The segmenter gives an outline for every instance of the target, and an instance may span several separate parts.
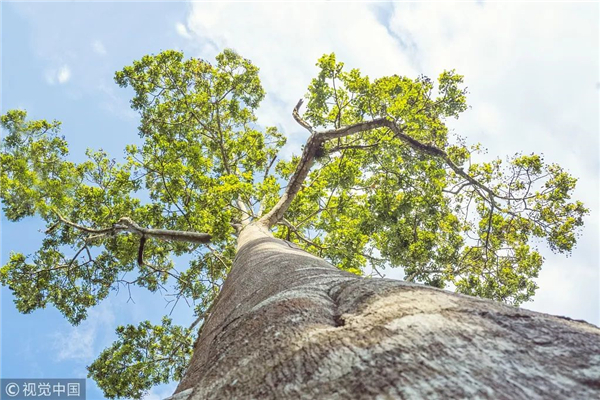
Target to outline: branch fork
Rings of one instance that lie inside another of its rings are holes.
[[[404,133],[405,127],[386,117],[377,118],[372,120],[325,131],[318,131],[300,116],[299,110],[303,103],[301,98],[293,109],[292,115],[296,122],[311,133],[304,147],[300,161],[287,186],[285,191],[276,205],[257,222],[268,228],[282,222],[286,211],[301,188],[315,160],[317,152],[324,142],[345,137],[354,134],[380,128],[388,128],[394,133],[394,137],[399,139],[418,152],[442,159],[455,173],[465,179],[470,185],[474,186],[478,194],[492,205],[496,207],[496,199],[501,197],[492,190],[475,179],[454,163],[445,151],[435,146],[423,143]]]

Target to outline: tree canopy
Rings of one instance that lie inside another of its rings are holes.
[[[120,86],[134,89],[131,107],[140,114],[139,143],[126,145],[124,158],[118,161],[101,150],[88,150],[86,162],[70,162],[67,142],[60,134],[60,121],[28,120],[25,110],[10,110],[0,118],[4,132],[0,163],[0,196],[5,216],[12,222],[35,215],[46,221],[47,229],[39,250],[29,257],[15,251],[0,272],[0,281],[12,290],[18,310],[25,313],[53,304],[73,325],[83,321],[88,310],[116,290],[139,286],[154,292],[164,288],[176,298],[193,302],[196,321],[192,327],[175,326],[167,316],[160,325],[144,324],[117,328],[118,340],[89,367],[89,372],[108,397],[140,397],[151,385],[180,379],[191,352],[195,325],[201,323],[227,274],[235,257],[236,235],[245,224],[260,221],[278,237],[289,241],[354,274],[403,267],[407,280],[518,305],[532,298],[543,259],[536,247],[543,241],[555,252],[570,253],[588,211],[581,202],[570,199],[577,181],[562,168],[534,154],[516,154],[508,158],[476,163],[472,155],[483,150],[450,133],[445,121],[459,116],[467,107],[463,77],[454,71],[443,71],[436,81],[424,76],[412,78],[395,75],[372,79],[355,69],[347,69],[332,53],[317,60],[318,73],[309,86],[305,99],[293,108],[293,117],[310,135],[299,156],[280,158],[287,137],[275,127],[264,127],[255,115],[265,94],[260,82],[258,68],[232,50],[224,50],[213,63],[171,51],[146,56],[116,73],[115,80]],[[189,265],[175,265],[173,257],[190,255]]]

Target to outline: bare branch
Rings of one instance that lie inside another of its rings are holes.
[[[260,218],[259,222],[267,227],[271,227],[281,220],[297,194],[300,191],[302,184],[307,176],[314,162],[315,154],[323,142],[313,133],[308,139],[299,163],[291,177],[289,182],[283,194],[277,204],[266,214]]]
[[[253,216],[253,214],[250,207],[248,207],[239,197],[236,201],[237,206],[243,214],[245,214],[242,218],[241,222],[242,226],[247,226],[250,222]]]
[[[303,236],[297,228],[288,221],[285,219],[281,220],[283,221],[279,221],[279,223],[289,228],[299,239],[308,244],[312,246],[322,250],[327,249],[324,246],[317,244],[311,240]]]
[[[371,148],[379,146],[379,142],[376,143],[368,145],[355,145],[339,146],[332,148],[328,150],[328,153],[333,153],[344,150],[351,149],[357,149],[362,150]]]
[[[486,234],[485,247],[484,245],[485,257],[486,257],[484,267],[487,265],[489,258],[488,259],[489,242],[492,229],[492,225],[494,209],[494,203],[492,203],[489,216],[487,229]]]
[[[237,223],[233,222],[229,224],[231,225],[229,226],[233,227],[237,235],[238,234],[241,232],[241,231],[243,227],[242,224]]]
[[[263,178],[263,182],[266,180],[269,174],[270,170],[274,163],[277,158],[277,155],[273,155],[270,162],[269,163],[265,170]],[[259,217],[263,214],[264,210],[264,201],[261,201],[259,206],[258,215]]]
[[[385,275],[380,272],[375,266],[376,265],[371,264],[372,272],[375,272],[379,277],[380,278],[385,278]]]
[[[124,230],[141,235],[157,239],[198,243],[208,243],[211,239],[211,235],[206,233],[201,233],[185,231],[143,228],[128,217],[122,217],[115,226],[123,226]]]
[[[141,267],[141,266],[145,265],[145,263],[143,259],[143,255],[146,241],[147,240],[145,236],[142,236],[140,240],[140,244],[139,244],[137,261],[139,266]]]
[[[201,233],[186,231],[159,229],[143,228],[128,217],[124,217],[110,227],[106,228],[96,229],[83,226],[72,222],[66,219],[56,212],[59,219],[62,223],[82,231],[90,234],[87,239],[87,241],[107,236],[112,236],[122,232],[128,232],[147,237],[164,240],[198,243],[209,243],[211,239],[211,235],[206,233]]]
[[[471,185],[471,183],[467,181],[459,185],[456,185],[451,189],[450,190],[442,189],[443,192],[448,193],[455,195],[459,194],[462,190],[465,187]],[[457,187],[457,186],[459,187],[455,190],[451,190]]]
[[[61,222],[67,225],[75,228],[86,233],[95,234],[99,236],[106,235],[114,231],[114,226],[109,228],[96,229],[83,226],[77,224],[72,222],[65,219],[62,215],[55,211],[55,213]]]
[[[177,280],[177,281],[189,284],[189,282],[184,281],[177,275],[176,275],[167,269],[160,268],[155,266],[148,263],[144,260],[144,254],[145,244],[147,240],[146,236],[142,235],[140,239],[140,245],[139,243],[137,262],[140,267],[147,267],[151,269],[157,273],[165,273]]]
[[[228,264],[225,262],[221,256],[221,254],[215,250],[209,245],[207,245],[208,248],[212,253],[219,261],[223,266],[226,270],[228,268]]]
[[[206,314],[207,313],[202,313],[204,314],[199,315],[189,327],[188,329],[191,330],[203,319],[205,318]]]
[[[342,127],[337,129],[333,129],[320,132],[316,133],[322,141],[325,141],[333,139],[340,138],[351,135],[357,133],[375,129],[383,127],[389,127],[389,124],[393,124],[393,122],[389,121],[385,118],[378,118],[373,120]]]
[[[297,104],[294,108],[292,114],[295,120],[312,134],[315,134],[314,128],[306,121],[300,116],[299,111],[300,108],[303,103],[303,99],[300,99]]]

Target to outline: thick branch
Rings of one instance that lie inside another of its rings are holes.
[[[61,222],[67,225],[75,228],[86,233],[94,234],[99,235],[105,235],[111,233],[114,229],[114,227],[97,229],[87,227],[77,224],[65,219],[62,215],[57,212],[55,212],[57,216]],[[46,232],[49,233],[49,231],[54,229],[54,226]]]
[[[268,227],[271,227],[280,221],[291,204],[291,203],[301,188],[314,162],[316,153],[325,141],[350,135],[356,133],[383,127],[387,121],[385,118],[360,123],[336,129],[320,132],[316,132],[312,126],[299,115],[299,109],[302,104],[302,100],[300,100],[295,107],[292,114],[294,118],[297,122],[311,133],[306,143],[299,163],[288,184],[284,193],[276,205],[266,214],[260,219],[260,223]]]
[[[373,120],[342,127],[337,129],[333,129],[316,133],[323,141],[339,138],[345,137],[353,134],[367,131],[379,128],[388,126],[388,123],[394,124],[390,121],[385,118],[378,118]]]
[[[145,236],[142,236],[140,240],[140,244],[139,244],[137,261],[139,266],[141,267],[141,266],[145,265],[144,258],[144,251],[146,240],[147,240]]]
[[[243,215],[241,223],[243,227],[249,224],[252,218],[252,213],[250,209],[240,198],[236,199],[236,203]]]
[[[269,174],[270,170],[274,163],[277,158],[277,155],[274,155],[271,159],[271,160],[265,170],[263,178],[263,182],[265,182]],[[259,217],[263,214],[264,210],[265,201],[261,201],[259,205],[258,215]]]
[[[121,218],[118,222],[107,228],[95,229],[83,226],[72,222],[64,218],[60,214],[56,213],[60,221],[65,224],[87,233],[91,234],[87,240],[108,236],[112,236],[122,232],[130,232],[142,236],[165,240],[178,241],[196,243],[207,243],[211,241],[211,234],[185,231],[158,229],[143,228],[128,217]]]
[[[307,129],[312,132],[306,143],[299,163],[290,179],[285,191],[276,205],[258,221],[260,223],[269,228],[273,226],[282,219],[289,206],[301,188],[303,183],[307,176],[314,162],[316,152],[324,142],[305,121],[300,118],[296,118],[297,114],[297,109],[302,102],[300,101],[294,110],[294,116],[299,123]]]
[[[395,122],[384,117],[339,128],[318,132],[305,120],[299,115],[299,108],[303,103],[301,99],[294,108],[292,115],[297,122],[311,133],[304,147],[300,161],[291,177],[284,193],[276,205],[258,221],[268,227],[272,227],[283,219],[285,213],[298,193],[312,166],[317,152],[325,141],[342,138],[350,135],[379,128],[388,128],[394,133],[394,137],[399,139],[418,152],[442,159],[453,171],[473,185],[480,195],[495,207],[495,198],[504,198],[472,177],[452,161],[446,152],[435,146],[423,143],[404,133],[404,128],[398,126]],[[489,196],[484,196],[479,190],[484,192]]]
[[[443,159],[448,166],[458,175],[465,179],[474,186],[484,191],[490,196],[489,200],[493,205],[495,202],[494,198],[503,198],[487,187],[479,182],[468,174],[461,168],[456,165],[449,157],[447,153],[436,146],[425,144],[403,133],[403,128],[399,127],[395,122],[382,118],[373,120],[333,130],[316,133],[321,137],[327,140],[344,137],[356,133],[381,127],[387,127],[394,132],[394,136],[407,144],[415,150],[419,152]]]
[[[144,260],[144,254],[145,246],[147,239],[145,235],[141,235],[140,242],[138,250],[137,262],[140,267],[147,267],[158,273],[166,273],[170,276],[174,278],[178,281],[189,285],[189,282],[181,280],[179,276],[174,274],[167,269],[163,269],[155,266],[148,263]]]

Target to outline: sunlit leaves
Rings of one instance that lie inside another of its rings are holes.
[[[445,71],[438,77],[439,85],[439,92],[440,96],[437,103],[440,114],[445,117],[449,117],[451,116],[457,118],[461,112],[465,111],[467,107],[465,99],[466,89],[461,89],[460,86],[463,82],[463,76],[456,74],[455,70]]]
[[[235,245],[232,224],[241,220],[240,202],[251,210],[258,200],[269,206],[278,199],[280,185],[274,175],[279,150],[285,143],[285,137],[273,127],[258,129],[254,113],[264,95],[258,76],[258,68],[232,51],[227,50],[217,56],[215,64],[193,58],[186,60],[180,52],[170,51],[144,57],[116,74],[117,84],[133,88],[132,107],[140,113],[140,143],[126,145],[126,158],[121,164],[101,150],[87,150],[87,160],[78,165],[67,160],[67,142],[59,134],[59,122],[27,120],[25,111],[10,111],[1,119],[5,131],[1,159],[0,191],[5,216],[14,221],[26,216],[39,215],[47,222],[48,232],[40,250],[31,257],[15,254],[0,273],[1,282],[12,289],[18,309],[27,312],[53,304],[75,325],[85,318],[87,309],[101,301],[113,290],[130,292],[132,285],[160,292],[170,301],[196,303],[195,313],[204,313],[216,296],[234,258]],[[209,248],[198,250],[197,245],[148,239],[145,243],[141,264],[138,259],[141,238],[136,234],[94,235],[59,222],[59,213],[72,223],[92,229],[109,228],[124,216],[148,228],[206,232],[213,237]],[[189,268],[176,268],[171,257],[193,253]],[[134,386],[147,389],[151,381],[136,382]]]
[[[449,280],[454,283],[460,292],[487,297],[517,305],[532,298],[537,286],[534,281],[540,271],[543,260],[536,247],[539,242],[535,238],[545,239],[553,251],[570,252],[575,244],[577,232],[583,224],[583,217],[589,212],[580,201],[570,202],[572,192],[575,186],[575,179],[556,165],[544,163],[542,156],[518,154],[504,162],[500,160],[470,165],[468,172],[480,182],[487,184],[492,192],[486,192],[465,183],[451,174],[452,189],[447,192],[453,195],[449,200],[455,204],[457,215],[469,223],[470,230],[466,232],[469,245],[461,250],[462,254]]]
[[[547,165],[539,155],[518,155],[504,163],[499,160],[475,164],[470,153],[480,151],[480,145],[467,147],[462,140],[451,144],[445,122],[446,117],[456,117],[467,108],[462,77],[452,70],[441,73],[436,84],[424,75],[413,79],[395,75],[372,80],[355,70],[348,71],[332,54],[323,56],[316,64],[320,71],[309,87],[308,108],[303,117],[317,127],[332,128],[377,118],[385,117],[397,123],[405,134],[425,144],[433,145],[445,151],[449,160],[488,188],[478,186],[458,175],[444,160],[430,157],[408,147],[389,130],[381,128],[325,143],[325,156],[317,159],[319,166],[309,177],[289,211],[288,220],[303,229],[289,236],[300,244],[335,263],[363,269],[369,264],[382,266],[377,257],[365,257],[366,252],[388,260],[385,265],[403,267],[407,278],[439,287],[454,284],[457,290],[518,305],[532,297],[536,287],[534,281],[541,267],[542,259],[531,237],[545,238],[552,250],[566,252],[572,249],[587,210],[580,202],[569,202],[576,180],[555,165]]]
[[[17,308],[24,313],[53,304],[74,324],[113,290],[129,290],[132,285],[163,293],[171,302],[190,301],[199,322],[206,317],[235,258],[235,229],[246,216],[255,220],[275,206],[301,158],[278,159],[287,138],[274,127],[260,127],[255,114],[264,96],[256,65],[227,49],[213,63],[171,51],[145,56],[115,74],[117,84],[133,89],[132,107],[140,114],[140,142],[125,146],[125,160],[118,162],[103,151],[87,150],[87,160],[79,164],[68,161],[67,142],[59,134],[60,123],[27,119],[25,111],[11,110],[0,120],[5,131],[0,162],[0,195],[5,216],[12,221],[37,214],[47,223],[47,235],[39,251],[30,257],[15,252],[0,272],[0,281],[14,292]],[[560,167],[535,154],[475,163],[472,156],[482,148],[449,137],[445,120],[458,117],[467,108],[463,78],[454,71],[441,72],[436,82],[425,76],[412,78],[395,75],[371,79],[356,69],[349,70],[332,53],[317,60],[318,75],[310,84],[303,118],[320,131],[377,119],[396,124],[398,130],[379,128],[324,142],[317,150],[315,164],[275,231],[276,236],[290,241],[352,273],[361,274],[370,268],[403,267],[407,279],[442,288],[452,285],[460,292],[517,305],[532,298],[543,259],[536,246],[545,240],[553,251],[570,253],[588,210],[571,197],[577,181]],[[109,397],[139,397],[154,384],[180,378],[191,349],[190,331],[174,325],[167,319],[157,326],[148,323],[118,328],[118,340],[90,366],[90,374]],[[213,238],[206,246],[144,238],[144,249],[141,259],[139,234],[94,235],[94,230],[112,226],[125,216],[148,228],[206,232]],[[407,144],[407,137],[424,147],[435,146],[440,152],[425,152]],[[172,256],[191,255],[189,265],[176,267]],[[80,228],[61,223],[59,213]]]
[[[280,149],[285,143],[285,139],[274,127],[261,131],[256,129],[254,112],[264,96],[258,76],[258,68],[231,50],[227,50],[218,56],[215,66],[201,59],[183,59],[183,53],[168,50],[155,56],[146,56],[116,74],[116,81],[122,86],[131,86],[136,93],[131,105],[141,114],[140,132],[145,139],[144,146],[128,146],[129,158],[133,160],[137,176],[144,176],[145,186],[153,200],[163,203],[171,214],[170,219],[177,222],[170,229],[191,229],[210,233],[216,241],[225,240],[232,231],[230,224],[242,217],[236,201],[248,203],[253,195],[275,197],[277,188],[270,186],[254,192],[255,185],[261,181]]]
[[[172,324],[171,319],[164,317],[160,325],[153,325],[148,321],[144,321],[137,326],[130,325],[118,327],[116,331],[118,339],[109,347],[103,351],[97,359],[88,367],[89,377],[93,378],[108,398],[124,397],[131,398],[141,398],[152,386],[174,380],[181,380],[192,352],[193,335],[190,330]]]
[[[68,207],[70,202],[67,192],[75,187],[82,178],[86,166],[78,166],[64,160],[68,153],[66,141],[63,137],[58,136],[60,125],[58,121],[49,122],[44,120],[32,121],[26,121],[26,112],[22,110],[11,110],[1,117],[1,125],[5,132],[0,159],[0,194],[2,198],[3,212],[9,220],[16,221],[26,216],[31,216],[37,213],[47,216],[52,206],[61,207]]]
[[[312,173],[290,209],[289,218],[294,223],[301,223],[305,234],[323,246],[312,250],[338,264],[348,265],[361,270],[369,263],[378,262],[372,255],[374,249],[393,266],[403,266],[409,275],[413,275],[423,282],[432,282],[431,275],[441,273],[457,259],[458,249],[462,244],[462,227],[452,215],[441,191],[446,185],[446,173],[439,161],[429,160],[409,149],[387,129],[377,129],[330,142],[325,145],[326,157],[320,158],[318,172]],[[343,63],[338,63],[333,54],[324,56],[317,62],[320,72],[309,88],[307,110],[303,116],[314,125],[328,128],[341,126],[379,117],[387,117],[401,124],[407,134],[426,143],[443,147],[447,142],[446,129],[442,119],[465,109],[464,90],[459,88],[463,78],[453,72],[440,75],[439,98],[434,98],[434,83],[424,76],[413,79],[397,76],[384,77],[372,81],[357,70],[345,71]],[[451,220],[452,229],[440,229],[440,225]],[[457,148],[455,158],[467,156]],[[304,206],[308,198],[312,199],[313,208]]]

